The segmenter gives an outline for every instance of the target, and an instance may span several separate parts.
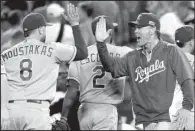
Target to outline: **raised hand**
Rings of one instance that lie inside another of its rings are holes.
[[[104,42],[109,36],[111,30],[110,28],[107,32],[106,29],[106,21],[104,17],[101,17],[98,22],[97,22],[95,35],[96,41],[100,42]]]
[[[66,13],[61,15],[71,24],[71,26],[79,25],[79,20],[78,7],[75,7],[72,3],[68,3],[66,10],[67,9],[65,12]]]

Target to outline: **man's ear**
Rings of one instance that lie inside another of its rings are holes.
[[[39,34],[42,35],[43,33],[43,29],[44,28],[40,27],[38,29]]]
[[[152,27],[150,31],[150,35],[152,35],[156,33],[156,27]]]

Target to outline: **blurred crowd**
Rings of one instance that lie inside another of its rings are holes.
[[[1,1],[1,52],[13,46],[23,40],[24,38],[21,26],[22,20],[28,13],[32,12],[36,12],[42,14],[48,22],[54,24],[46,29],[46,42],[48,43],[53,41],[60,42],[64,44],[69,44],[74,45],[74,39],[71,27],[69,23],[62,18],[61,13],[66,13],[66,5],[70,2],[74,4],[78,7],[79,11],[80,22],[80,26],[82,33],[87,45],[89,46],[95,43],[94,37],[92,33],[91,27],[91,23],[94,18],[99,15],[106,15],[110,17],[114,22],[118,24],[115,29],[114,38],[113,42],[117,45],[122,46],[128,46],[132,48],[136,48],[136,38],[134,34],[134,29],[129,27],[127,23],[130,21],[134,21],[140,13],[145,12],[149,12],[153,13],[157,15],[160,21],[161,25],[161,30],[160,30],[162,39],[171,43],[174,44],[174,34],[176,30],[180,27],[184,25],[190,25],[194,27],[194,1],[56,1],[50,0],[24,1],[11,0],[7,1]],[[54,119],[58,119],[61,111],[62,101],[65,95],[66,91],[65,84],[66,86],[67,69],[68,65],[62,64],[60,68],[57,86],[57,92],[56,97],[52,104],[51,108],[51,116],[55,114]],[[124,102],[119,105],[118,108],[120,119],[119,124],[124,123],[121,128],[126,128],[127,124],[131,123],[133,116],[131,112],[131,101],[130,97],[131,93],[130,90],[126,89]],[[75,113],[78,107],[79,103],[76,103],[71,115],[69,121],[73,121],[74,124],[73,129],[76,129],[75,122]]]

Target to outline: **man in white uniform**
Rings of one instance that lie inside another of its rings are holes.
[[[7,127],[9,124],[9,114],[7,106],[8,106],[8,87],[9,89],[8,85],[9,86],[7,82],[7,76],[3,62],[1,62],[1,130],[3,130],[7,129]],[[1,59],[2,61],[2,58]]]
[[[71,101],[75,100],[77,95],[77,91],[80,92],[79,100],[81,104],[78,111],[78,117],[81,130],[117,130],[118,116],[116,105],[122,102],[124,98],[125,77],[118,79],[113,79],[110,73],[106,73],[100,61],[96,45],[96,43],[88,47],[88,54],[89,54],[87,58],[83,60],[71,63],[70,65],[68,77],[68,91],[65,97],[62,112],[62,117],[65,117],[67,120],[68,113],[70,108],[68,108],[68,102],[71,106]],[[128,47],[122,47],[116,46],[109,44],[107,44],[109,51],[110,55],[114,57],[121,57],[128,53],[133,50]],[[114,27],[114,23],[109,17],[105,16],[99,16],[94,19],[92,23],[92,29],[94,36],[96,31],[96,25],[100,18],[103,17],[106,19],[107,29],[113,31]],[[111,42],[112,36],[110,33],[110,37],[107,39],[107,43],[112,43]]]
[[[59,65],[60,63],[65,62],[69,63],[75,60],[81,60],[87,58],[87,48],[83,38],[82,37],[79,28],[79,21],[78,12],[74,5],[70,4],[69,3],[68,8],[67,17],[72,25],[74,36],[76,40],[75,42],[75,46],[66,45],[59,43],[45,43],[46,29],[47,23],[42,15],[37,13],[31,13],[24,18],[23,23],[23,27],[24,35],[26,38],[25,40],[9,49],[4,51],[1,56],[2,57],[2,61],[5,66],[5,68],[9,85],[9,95],[10,95],[8,108],[9,108],[11,122],[8,129],[15,130],[50,130],[51,126],[49,112],[49,107],[51,102],[54,98],[56,91],[56,84],[58,75]]]
[[[186,25],[179,28],[177,29],[175,33],[175,41],[178,46],[183,50],[191,65],[194,72],[194,55],[190,54],[193,52],[194,52],[194,29],[190,26]],[[175,90],[172,104],[169,110],[170,112],[170,117],[173,122],[175,121],[177,117],[176,117],[180,108],[182,108],[183,93],[182,92],[181,87],[177,82]],[[192,119],[188,120],[188,122],[186,122],[185,129],[188,130],[193,130],[194,128],[194,108],[193,108],[191,113]]]

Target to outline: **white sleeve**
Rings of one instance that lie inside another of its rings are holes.
[[[1,75],[4,74],[6,74],[6,72],[3,61],[2,60],[1,58]]]
[[[76,56],[77,50],[75,46],[65,44],[57,43],[52,43],[55,44],[55,58],[56,58],[58,62],[62,62],[64,61],[70,63],[74,60],[75,56]]]
[[[2,60],[1,58],[1,109],[5,109],[7,107],[8,101],[8,95],[9,97],[8,93],[9,85],[8,84],[6,72],[3,61]]]

